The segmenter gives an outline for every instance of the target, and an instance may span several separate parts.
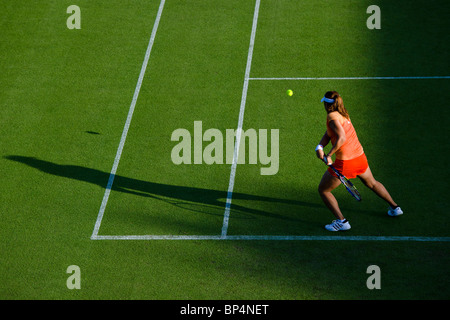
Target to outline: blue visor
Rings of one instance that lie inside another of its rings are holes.
[[[334,103],[335,100],[333,99],[328,98],[324,97],[321,99],[321,102],[325,102],[324,101],[328,103]]]

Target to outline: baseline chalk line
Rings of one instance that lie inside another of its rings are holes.
[[[450,242],[450,237],[437,237],[415,236],[310,236],[280,235],[228,235],[224,237],[221,235],[97,235],[91,239],[94,240],[217,240],[222,241],[227,240],[242,241],[240,240],[249,241],[389,241],[412,242]]]
[[[265,80],[270,81],[293,80],[414,80],[437,79],[450,79],[450,76],[396,76],[384,77],[379,77],[257,77],[249,78],[248,80],[264,81]]]

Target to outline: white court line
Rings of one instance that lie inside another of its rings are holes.
[[[418,80],[429,79],[450,79],[450,76],[401,76],[395,77],[390,77],[277,77],[265,77],[267,78],[261,77],[250,78],[247,80],[269,80],[273,81],[282,80],[415,80],[420,79]]]
[[[228,235],[225,237],[217,235],[192,235],[188,236],[184,235],[115,235],[98,235],[92,239],[95,240],[247,240],[262,241],[266,240],[295,241],[397,241],[420,242],[450,242],[450,237],[433,237],[411,236],[332,236],[299,236],[255,235]]]
[[[255,37],[257,25],[260,4],[260,0],[256,0],[254,12],[252,28],[249,47],[248,51],[248,55],[241,101],[239,114],[238,127],[236,131],[236,141],[231,169],[229,184],[226,202],[221,236],[224,238],[228,235],[227,234],[231,204],[237,163],[239,150],[243,123],[244,114],[246,101],[248,88],[250,72],[252,60]]]
[[[164,6],[166,0],[161,0],[159,8],[157,15],[150,38],[149,42],[139,76],[138,80],[128,114],[119,145],[113,165],[109,178],[102,202],[95,225],[91,238],[92,239],[97,237],[106,206],[108,201],[111,190],[115,176],[119,163],[125,142],[132,118],[135,107],[139,94],[140,90],[147,66],[155,38],[161,16]]]

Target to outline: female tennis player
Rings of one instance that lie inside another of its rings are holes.
[[[375,180],[369,167],[367,159],[362,146],[359,141],[347,111],[343,103],[342,97],[335,91],[328,91],[322,99],[327,115],[327,129],[321,140],[316,148],[316,154],[319,159],[326,161],[328,165],[332,164],[340,173],[350,179],[357,177],[370,189],[389,204],[388,215],[393,216],[398,216],[403,214],[402,210],[392,198],[384,186],[379,182]],[[328,168],[321,180],[318,190],[321,197],[325,204],[330,210],[336,218],[332,223],[325,226],[326,230],[333,231],[349,230],[351,227],[349,223],[345,218],[340,210],[337,200],[331,192],[342,183],[332,169]],[[331,140],[332,146],[328,154],[325,154],[323,149]],[[330,157],[334,154],[336,159],[334,163]]]

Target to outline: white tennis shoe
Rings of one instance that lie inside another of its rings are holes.
[[[343,222],[339,220],[333,220],[331,224],[325,225],[325,229],[329,231],[342,231],[349,230],[351,227],[348,221],[346,220]]]
[[[387,212],[389,216],[398,216],[403,214],[403,212],[400,207],[398,207],[394,209],[393,210],[390,206]]]

